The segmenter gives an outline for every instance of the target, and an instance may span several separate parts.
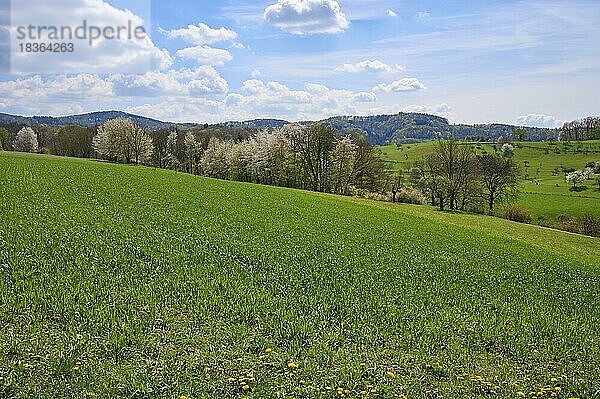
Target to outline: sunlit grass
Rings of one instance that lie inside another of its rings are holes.
[[[0,153],[0,397],[254,398],[371,397],[518,397],[518,392],[543,397],[594,397],[600,381],[600,296],[597,240],[481,216],[441,213],[427,207],[385,204],[299,191],[212,180],[168,171],[52,157]]]

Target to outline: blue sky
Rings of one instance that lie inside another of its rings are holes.
[[[26,70],[2,77],[0,84],[0,112],[55,115],[109,109],[120,109],[165,120],[205,122],[271,117],[293,120],[315,119],[342,114],[364,115],[408,111],[436,113],[454,122],[476,123],[499,122],[552,127],[573,119],[596,114],[600,89],[600,8],[597,1],[413,1],[331,0],[199,1],[181,0],[144,2],[137,0],[112,0],[102,6],[99,0],[96,8],[87,5],[90,20],[94,14],[114,16],[115,23],[129,10],[145,22],[149,30],[152,56],[158,59],[155,70],[142,70],[137,75],[120,72],[133,53],[107,47],[102,57],[81,54],[75,70],[73,62],[56,62],[56,71]],[[75,15],[80,0],[64,0]],[[30,62],[26,64],[51,68],[52,62]],[[36,102],[27,101],[27,96],[40,98]]]

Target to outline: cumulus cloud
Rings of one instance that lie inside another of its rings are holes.
[[[426,86],[416,78],[404,78],[393,82],[389,84],[380,84],[374,87],[372,91],[393,92],[404,92],[425,90]]]
[[[377,101],[377,97],[374,93],[370,92],[359,92],[354,95],[354,100],[357,102],[364,103],[371,102],[375,102]]]
[[[421,19],[422,20],[427,19],[432,15],[427,11],[419,11],[421,12],[417,12],[415,16],[416,16],[417,19]]]
[[[386,15],[390,17],[398,17],[397,13],[390,9],[389,8],[386,12]]]
[[[98,38],[90,46],[88,39],[82,40],[74,38],[66,41],[74,43],[75,52],[49,55],[43,52],[13,52],[11,70],[19,74],[109,73],[141,73],[151,70],[159,70],[169,68],[172,64],[172,60],[167,50],[158,48],[147,34],[143,33],[141,38],[131,37],[124,35],[117,39]],[[11,25],[15,29],[19,26],[46,26],[69,27],[73,30],[82,26],[85,20],[87,26],[116,28],[131,25],[135,27],[144,26],[144,19],[128,10],[119,9],[102,0],[62,0],[58,9],[55,0],[38,0],[35,5],[35,12],[31,12],[31,5],[24,2],[13,2],[11,10]],[[41,37],[27,39],[27,42],[48,43],[48,32],[43,32]],[[13,32],[12,39],[13,51],[22,43]],[[62,42],[54,40],[55,44]]]
[[[337,1],[335,0],[278,0],[276,4],[273,4],[267,7],[264,12],[264,19],[273,25],[283,30],[297,35],[327,33],[339,33],[346,29],[350,24]]]
[[[367,60],[352,64],[344,64],[340,66],[335,69],[336,72],[356,73],[369,72],[386,72],[388,73],[401,72],[405,71],[405,67],[399,64],[391,65],[386,64],[378,60]]]
[[[180,104],[199,97],[208,99],[221,98],[229,91],[228,82],[211,66],[201,66],[194,69],[186,69],[163,71],[152,71],[141,74],[110,74],[106,75],[86,74],[47,76],[37,75],[10,81],[0,82],[0,108],[3,112],[30,115],[62,115],[80,112],[84,110],[115,109],[147,98],[164,99]]]
[[[400,111],[410,113],[425,113],[429,114],[442,115],[447,114],[451,111],[451,107],[446,103],[442,103],[434,106],[424,105],[410,105],[402,108]]]
[[[171,30],[165,30],[159,27],[159,31],[171,39],[180,38],[192,45],[208,45],[221,42],[233,41],[238,37],[236,32],[223,27],[216,29],[214,29],[203,23],[199,23],[198,25],[190,25],[186,28],[183,28]]]
[[[244,82],[239,93],[228,93],[223,100],[208,100],[204,98],[192,98],[187,100],[183,106],[177,106],[171,102],[166,102],[155,104],[150,103],[129,108],[128,111],[165,120],[182,121],[197,121],[200,116],[203,122],[221,122],[225,114],[229,120],[243,120],[261,117],[286,119],[291,121],[306,120],[316,120],[335,115],[353,115],[360,114],[359,105],[376,101],[375,94],[366,92],[356,93],[346,90],[336,90],[320,84],[309,83],[304,86],[305,90],[295,90],[279,82],[271,81],[267,82],[257,79],[251,79]]]
[[[176,55],[181,58],[190,59],[194,60],[202,65],[223,66],[227,62],[231,61],[233,58],[227,50],[213,48],[201,45],[182,49],[177,51]]]
[[[549,115],[539,114],[530,114],[526,115],[520,116],[516,119],[516,123],[521,126],[543,127],[548,128],[560,127],[562,125],[562,121],[557,120],[555,117]]]
[[[229,88],[227,83],[214,68],[207,66],[202,66],[195,69],[172,70],[167,72],[151,72],[141,75],[115,75],[110,77],[116,95],[120,96],[135,97],[183,96],[195,96],[213,94],[223,94],[227,92]]]

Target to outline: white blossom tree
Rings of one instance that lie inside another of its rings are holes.
[[[332,160],[331,175],[333,192],[339,194],[347,194],[348,188],[353,171],[354,161],[356,155],[356,151],[358,147],[353,141],[351,135],[341,137],[337,140],[336,145],[331,155]]]
[[[175,170],[179,169],[180,162],[177,156],[177,143],[178,135],[176,131],[172,131],[169,135],[167,139],[167,165],[169,169]]]
[[[514,148],[511,144],[507,143],[505,143],[501,148],[502,153],[505,158],[513,158],[514,154]]]
[[[576,188],[578,184],[583,183],[586,179],[584,172],[580,171],[576,171],[574,172],[568,173],[566,177],[566,182],[573,185],[573,189],[575,189]]]
[[[31,127],[24,127],[18,132],[14,143],[14,147],[15,151],[24,152],[37,152],[38,146],[37,135]]]
[[[154,147],[151,138],[143,127],[139,126],[129,119],[117,118],[106,122],[98,128],[98,132],[93,141],[93,145],[95,150],[102,155],[114,160],[119,160],[128,163],[135,162],[136,164],[146,162],[152,155]]]
[[[202,146],[196,139],[192,132],[188,132],[184,138],[184,147],[185,155],[186,171],[189,173],[199,174],[199,165],[203,150]]]
[[[201,161],[202,171],[205,176],[226,180],[230,178],[230,172],[227,160],[233,144],[229,141],[221,140],[215,137],[212,137],[209,142],[207,148],[202,157]]]

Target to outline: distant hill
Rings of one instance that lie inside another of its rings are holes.
[[[428,140],[451,134],[458,139],[473,138],[471,139],[496,140],[501,136],[514,133],[518,126],[502,124],[450,125],[448,120],[440,116],[417,113],[400,113],[391,115],[361,116],[339,116],[317,121],[343,134],[348,133],[361,134],[374,145],[381,145],[389,143],[398,143],[416,140]],[[176,126],[182,129],[187,129],[197,127],[227,127],[253,129],[278,128],[290,122],[278,119],[258,119],[246,121],[233,121],[214,125],[190,123],[171,123],[118,111],[103,111],[77,115],[59,117],[39,116],[27,117],[0,113],[0,122],[25,125],[47,125],[55,127],[71,124],[75,124],[87,127],[97,126],[111,119],[122,117],[129,118],[150,130],[154,130]],[[529,141],[541,141],[546,140],[550,137],[557,138],[558,130],[554,129],[525,127]],[[312,124],[316,121],[305,121],[301,124]]]
[[[451,133],[456,139],[474,138],[478,137],[487,140],[496,140],[501,136],[514,133],[518,127],[504,124],[452,125],[444,118],[434,115],[415,113],[401,113],[393,115],[382,115],[362,117],[354,116],[335,117],[323,120],[322,123],[335,129],[340,132],[359,133],[363,135],[372,143],[378,145],[389,143],[398,143],[416,139],[421,140],[430,140],[442,136],[447,136]],[[545,140],[550,136],[558,136],[558,130],[554,129],[525,127],[529,141],[540,141]]]
[[[154,130],[174,125],[173,124],[120,111],[103,111],[84,114],[58,117],[42,116],[37,116],[27,117],[0,113],[0,121],[21,123],[29,125],[47,125],[57,127],[70,124],[74,124],[86,127],[91,127],[99,125],[111,119],[120,118],[128,118],[141,125],[151,130]]]

